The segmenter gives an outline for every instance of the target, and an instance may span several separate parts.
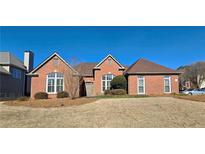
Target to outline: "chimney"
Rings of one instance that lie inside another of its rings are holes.
[[[28,73],[33,70],[34,55],[32,51],[25,51],[24,54],[24,65],[26,66],[27,72]],[[31,90],[31,77],[26,75],[25,78],[25,94],[26,96],[30,96]]]
[[[28,72],[32,71],[33,68],[34,56],[33,52],[28,50],[29,51],[25,51],[24,54],[24,65],[25,65],[27,69],[27,73]]]

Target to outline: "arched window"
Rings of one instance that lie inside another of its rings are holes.
[[[63,73],[59,73],[54,72],[50,73],[47,75],[47,84],[46,91],[49,93],[55,93],[60,92],[64,90],[64,77]]]
[[[110,83],[115,76],[112,74],[106,74],[102,76],[102,92],[104,92],[106,90],[110,90],[111,86],[111,84]]]

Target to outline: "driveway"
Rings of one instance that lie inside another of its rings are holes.
[[[1,103],[0,106],[0,127],[69,127],[112,127],[117,128],[126,127],[130,128],[131,127],[158,127],[205,127],[205,103],[178,99],[170,97],[149,97],[145,98],[135,98],[113,99],[101,99],[95,102],[88,104],[77,106],[64,107],[56,108],[36,108],[16,106],[7,106]]]

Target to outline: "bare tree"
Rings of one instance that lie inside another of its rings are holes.
[[[79,90],[81,83],[82,85],[83,79],[80,75],[76,70],[71,69],[69,70],[64,70],[64,80],[65,88],[68,92],[70,97],[72,98],[70,99],[76,99],[74,98],[79,97],[79,92],[80,88]],[[77,64],[79,63],[77,59],[75,58],[73,58],[70,60],[69,61],[73,67]]]
[[[187,81],[191,82],[192,86],[192,88],[200,88],[203,82],[205,82],[205,62],[199,62],[192,64],[189,66],[187,66],[183,68],[182,69],[184,73],[180,76],[180,81],[182,84]]]

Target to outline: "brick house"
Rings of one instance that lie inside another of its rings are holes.
[[[133,64],[127,68],[124,66],[111,55],[110,54],[103,59],[98,63],[81,63],[73,68],[61,57],[56,53],[54,53],[38,66],[28,75],[32,76],[31,85],[31,97],[34,97],[35,93],[42,91],[47,92],[50,98],[56,97],[57,92],[64,90],[69,92],[74,88],[69,84],[75,84],[78,88],[77,92],[79,96],[90,96],[103,95],[105,90],[109,90],[111,81],[114,77],[119,75],[123,75],[127,78],[128,88],[128,94],[131,95],[145,94],[146,95],[156,94],[157,95],[169,93],[178,93],[179,89],[178,76],[180,73],[176,71],[154,63],[144,59],[140,59]],[[65,82],[68,78],[70,82]]]
[[[107,55],[102,61],[98,63],[82,63],[76,66],[75,68],[83,78],[84,82],[84,90],[85,90],[83,94],[87,96],[91,96],[100,95],[104,94],[104,91],[110,89],[110,83],[112,79],[116,76],[120,75],[124,75],[123,74],[125,70],[125,67],[116,60],[112,55]]]
[[[127,78],[128,84],[128,94],[133,95],[138,95],[142,94],[149,95],[157,95],[173,93],[179,93],[179,82],[178,77],[180,73],[177,71],[165,67],[149,61],[144,59],[139,59],[127,69],[125,73],[124,73]]]
[[[72,92],[70,91],[77,87],[76,86],[75,84],[78,84],[79,79],[78,78],[78,72],[77,72],[61,57],[56,53],[54,53],[44,61],[32,71],[28,75],[32,77],[31,82],[31,97],[34,98],[34,95],[38,92],[46,92],[49,94],[49,98],[53,98],[56,97],[57,92],[64,91]],[[76,92],[78,97],[78,87]]]

